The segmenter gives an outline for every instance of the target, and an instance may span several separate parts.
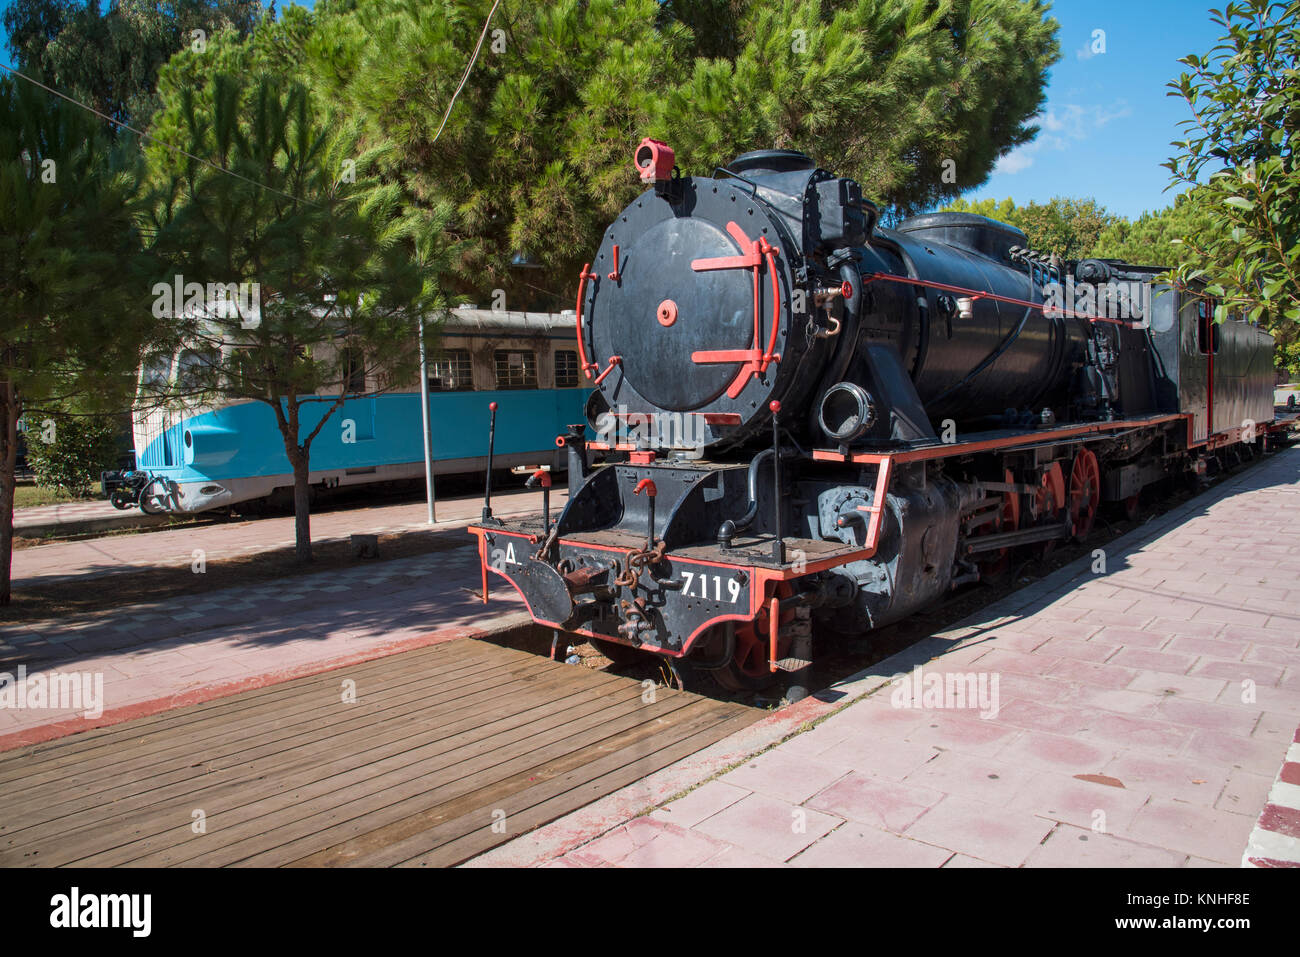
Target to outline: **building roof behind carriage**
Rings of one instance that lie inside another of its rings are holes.
[[[448,311],[444,328],[462,331],[476,331],[487,333],[504,330],[544,333],[559,331],[572,331],[575,320],[574,312],[550,313],[524,312],[484,309],[472,307],[459,307]]]

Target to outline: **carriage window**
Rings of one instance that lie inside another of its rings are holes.
[[[215,354],[209,350],[183,350],[180,355],[177,366],[177,386],[183,390],[191,391],[213,386],[213,373],[218,364]]]
[[[576,351],[568,350],[560,350],[555,353],[555,388],[576,388],[579,384],[579,378],[578,357]]]
[[[344,390],[349,393],[363,393],[366,389],[366,381],[363,354],[358,350],[348,349],[343,353],[342,370]]]
[[[428,387],[430,391],[446,392],[455,391],[467,391],[473,389],[471,356],[469,350],[457,349],[445,350],[442,356],[430,362]]]
[[[1214,315],[1215,301],[1203,299],[1198,302],[1197,348],[1199,352],[1203,354],[1215,353],[1219,352],[1219,338],[1220,332],[1219,325],[1214,322]]]
[[[171,373],[172,359],[170,355],[153,356],[146,364],[143,370],[141,378],[142,384],[145,388],[153,390],[162,390],[168,386]]]
[[[531,351],[499,350],[494,352],[494,363],[497,389],[538,389],[536,353]]]

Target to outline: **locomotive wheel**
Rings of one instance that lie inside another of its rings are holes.
[[[1070,481],[1069,503],[1072,532],[1076,540],[1083,541],[1092,529],[1100,501],[1100,472],[1097,457],[1089,450],[1083,447],[1077,454],[1073,464]]]
[[[1123,500],[1124,513],[1127,520],[1132,521],[1137,519],[1140,511],[1140,492],[1134,494]]]
[[[729,660],[722,667],[707,670],[718,685],[727,691],[759,691],[773,683],[780,677],[780,672],[772,673],[769,664],[770,642],[770,607],[766,604],[752,621],[735,624],[735,649]],[[782,583],[777,586],[777,596],[783,600],[794,593],[790,585]],[[788,650],[788,638],[778,637],[778,656],[784,656]],[[781,611],[781,623],[794,620],[794,611]],[[721,635],[721,627],[715,633]]]
[[[1034,503],[1035,525],[1055,524],[1060,521],[1060,514],[1066,504],[1066,492],[1063,471],[1059,462],[1055,462],[1043,477],[1039,487],[1034,494]],[[1055,539],[1036,544],[1034,549],[1040,557],[1046,557],[1055,547]]]
[[[1002,509],[998,523],[986,534],[1003,533],[1017,530],[1020,525],[1020,500],[1018,494],[1008,491],[1002,495]],[[1011,548],[1003,548],[994,553],[988,554],[979,562],[982,576],[987,579],[999,578],[1007,572],[1010,566]],[[1005,469],[1003,481],[1008,484],[1014,483],[1015,479],[1010,469]]]

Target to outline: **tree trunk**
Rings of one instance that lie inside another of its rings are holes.
[[[0,425],[4,430],[3,443],[0,447],[0,606],[8,606],[11,600],[11,569],[14,531],[13,514],[16,484],[16,465],[17,423],[20,412],[16,395],[12,382],[6,382],[0,395],[0,402],[3,406],[3,420]]]
[[[291,458],[294,474],[295,553],[297,562],[309,564],[312,560],[312,547],[310,531],[310,505],[309,460],[306,454],[300,451]]]

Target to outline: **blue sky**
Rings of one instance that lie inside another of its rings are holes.
[[[1221,32],[1209,19],[1210,0],[1056,0],[1051,14],[1058,20],[1062,59],[1052,70],[1036,140],[1003,158],[987,182],[965,194],[970,199],[1010,197],[1021,203],[1060,196],[1095,198],[1110,210],[1130,218],[1170,204],[1173,194],[1164,192],[1170,177],[1160,165],[1171,154],[1170,142],[1179,136],[1178,122],[1191,117],[1185,102],[1166,96],[1165,84],[1182,71],[1177,59],[1190,53],[1207,54]],[[1105,53],[1093,53],[1095,30],[1104,31]],[[0,29],[0,56],[9,63]]]
[[[1184,100],[1166,96],[1166,85],[1184,69],[1176,60],[1190,53],[1207,54],[1223,31],[1209,19],[1210,2],[1197,0],[1056,0],[1051,14],[1058,22],[1062,58],[1052,69],[1036,140],[1003,158],[986,184],[966,193],[968,199],[1012,197],[1019,203],[1047,200],[1056,195],[1094,198],[1112,211],[1134,219],[1144,211],[1170,205],[1174,192],[1164,193],[1170,174],[1159,165],[1170,157],[1170,142],[1181,137],[1180,122],[1192,116]],[[1104,30],[1105,53],[1092,53],[1094,30]]]

